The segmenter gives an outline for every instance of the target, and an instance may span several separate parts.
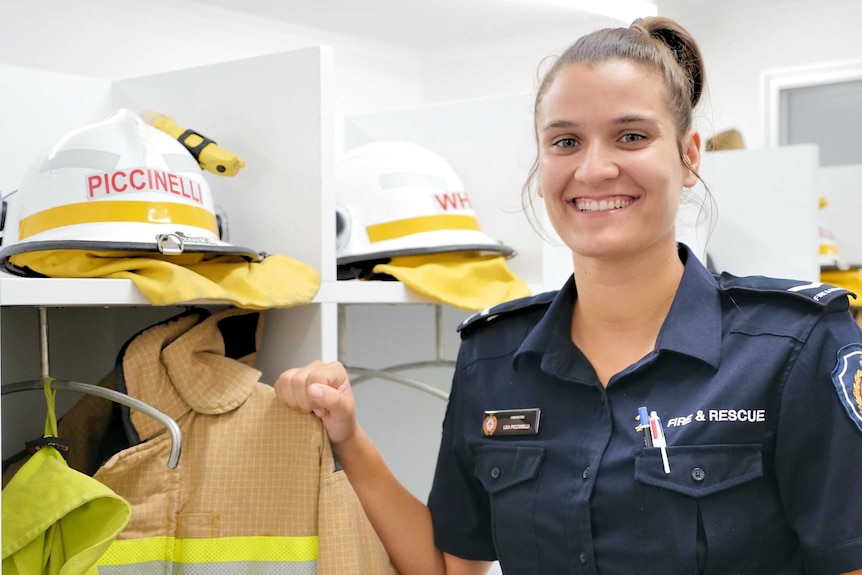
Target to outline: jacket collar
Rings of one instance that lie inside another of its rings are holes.
[[[147,403],[178,421],[189,412],[212,415],[230,412],[240,406],[248,398],[262,373],[253,367],[262,329],[262,316],[256,312],[231,308],[201,319],[202,314],[196,313],[185,314],[148,328],[133,338],[125,347],[118,363],[118,387],[130,395]],[[157,421],[133,410],[130,417],[131,424],[142,441],[165,430]],[[245,356],[237,358],[226,356],[226,349],[241,349]],[[236,320],[249,313],[255,314],[253,322]],[[237,338],[247,340],[237,345]],[[236,333],[237,327],[245,332]]]

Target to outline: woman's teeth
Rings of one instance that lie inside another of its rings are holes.
[[[622,208],[631,204],[633,200],[631,199],[618,199],[620,198],[612,200],[585,200],[575,199],[575,205],[578,210],[583,212],[588,211],[592,212],[597,211],[605,211]]]

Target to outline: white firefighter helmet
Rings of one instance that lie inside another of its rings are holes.
[[[86,126],[66,135],[32,165],[17,191],[7,196],[7,208],[0,257],[8,266],[8,258],[20,253],[47,250],[93,250],[109,252],[159,252],[167,255],[185,253],[235,254],[258,260],[262,255],[253,250],[228,243],[219,228],[226,229],[226,222],[218,212],[208,184],[199,165],[186,148],[175,139],[146,123],[134,112],[121,109],[102,122]]]
[[[356,147],[348,151],[338,163],[336,171],[337,227],[337,261],[339,266],[384,260],[395,256],[422,255],[457,251],[494,253],[508,257],[514,254],[514,250],[491,238],[482,232],[462,182],[448,162],[438,154],[420,145],[401,141],[381,141]]]

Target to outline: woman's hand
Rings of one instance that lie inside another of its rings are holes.
[[[277,397],[285,404],[304,413],[313,412],[321,419],[332,443],[336,445],[352,438],[357,430],[355,403],[347,372],[340,362],[326,363],[316,360],[303,367],[289,369],[280,374],[274,385]]]

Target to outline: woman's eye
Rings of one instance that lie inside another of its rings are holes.
[[[577,145],[577,141],[573,138],[563,138],[556,141],[554,145],[561,148],[569,148],[573,147]]]
[[[625,143],[635,143],[645,139],[645,136],[638,134],[626,134],[619,139]]]

